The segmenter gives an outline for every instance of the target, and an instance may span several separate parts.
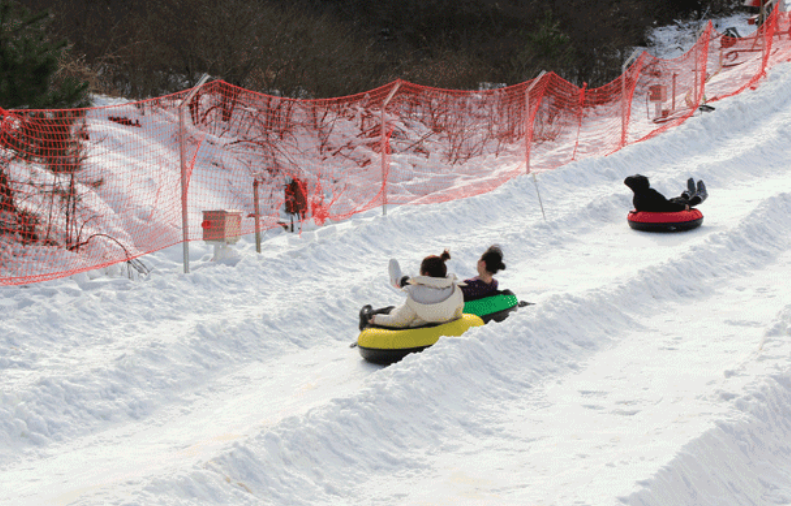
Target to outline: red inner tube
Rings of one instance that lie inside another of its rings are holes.
[[[644,212],[630,211],[628,217],[629,221],[641,223],[654,223],[658,224],[669,223],[681,223],[698,220],[703,217],[702,213],[696,209],[690,209],[689,211],[669,212]]]

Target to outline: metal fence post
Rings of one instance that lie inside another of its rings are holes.
[[[206,81],[209,77],[209,74],[204,74],[197,84],[196,84],[185,98],[178,106],[179,116],[179,136],[181,181],[181,200],[182,204],[183,256],[184,273],[189,273],[189,236],[188,221],[187,198],[187,182],[185,124],[184,117],[184,105],[188,103],[199,89]]]
[[[539,83],[546,72],[542,70],[535,80],[530,85],[526,90],[525,95],[526,114],[525,131],[525,152],[526,174],[530,174],[530,150],[532,141],[532,137],[528,137],[528,125],[531,115],[530,94],[535,86]]]
[[[382,174],[383,216],[386,216],[387,196],[387,173],[386,148],[385,109],[400,87],[402,82],[397,81],[394,87],[390,92],[383,103],[381,111],[381,137],[380,141],[381,163]]]
[[[641,54],[643,50],[635,50],[629,58],[623,63],[621,76],[622,82],[622,92],[621,111],[622,129],[620,147],[623,148],[626,143],[627,129],[626,114],[628,107],[627,108],[626,85],[626,68],[636,59],[637,55]]]

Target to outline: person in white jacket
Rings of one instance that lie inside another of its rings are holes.
[[[432,323],[443,323],[462,318],[464,299],[460,286],[464,284],[457,280],[455,274],[448,274],[445,262],[450,259],[450,254],[446,249],[440,256],[432,255],[423,259],[420,269],[420,276],[410,277],[402,286],[402,279],[398,263],[392,259],[390,263],[390,278],[392,283],[407,293],[407,299],[403,305],[394,308],[387,313],[375,312],[369,306],[365,306],[361,312],[361,326],[372,325],[391,328],[406,328],[417,327]]]

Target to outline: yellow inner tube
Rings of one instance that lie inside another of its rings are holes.
[[[358,338],[358,346],[369,349],[392,350],[408,349],[426,347],[433,345],[443,336],[460,336],[471,327],[484,326],[484,321],[478,316],[464,313],[462,318],[436,326],[400,329],[374,328],[367,328],[361,332]]]

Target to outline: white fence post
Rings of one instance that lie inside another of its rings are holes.
[[[540,73],[530,86],[526,89],[525,96],[526,113],[525,132],[525,152],[526,174],[530,174],[530,151],[532,138],[528,138],[528,123],[530,119],[531,112],[530,101],[530,94],[535,85],[539,83],[546,72],[542,70]]]
[[[706,65],[708,64],[704,63],[703,69],[699,69],[698,61],[700,57],[700,48],[696,41],[696,51],[694,59],[694,87],[693,102],[696,108],[700,106],[701,100],[705,103]],[[709,21],[698,31],[697,40],[699,42],[702,35],[711,25],[711,21]],[[707,52],[711,37],[711,32],[709,31],[708,35],[709,39],[706,46]],[[700,85],[698,84],[699,74],[700,72]],[[701,93],[700,87],[704,88],[703,92]]]
[[[532,137],[528,137],[528,126],[530,119],[531,112],[530,99],[530,94],[532,90],[542,79],[546,72],[542,70],[537,77],[525,91],[526,120],[525,121],[525,152],[526,174],[530,174],[530,152]],[[546,217],[535,174],[534,172],[532,175],[539,203],[544,221],[546,221]]]
[[[385,118],[385,109],[396,93],[401,86],[401,82],[397,80],[396,84],[383,102],[381,112],[381,133],[380,146],[381,158],[382,180],[382,185],[383,201],[382,205],[383,211],[383,216],[386,216],[387,196],[387,183],[386,176],[387,170],[386,153],[385,155],[386,145]]]
[[[638,55],[642,53],[642,50],[635,50],[629,58],[624,63],[622,67],[622,97],[621,108],[622,130],[620,147],[623,148],[626,143],[627,128],[626,119],[627,106],[626,87],[626,68],[635,60]]]
[[[189,249],[188,232],[187,185],[186,155],[184,109],[184,105],[188,103],[199,89],[209,78],[209,74],[204,74],[198,83],[192,89],[178,107],[179,115],[179,136],[181,175],[182,226],[183,234],[183,257],[184,273],[189,273]]]

